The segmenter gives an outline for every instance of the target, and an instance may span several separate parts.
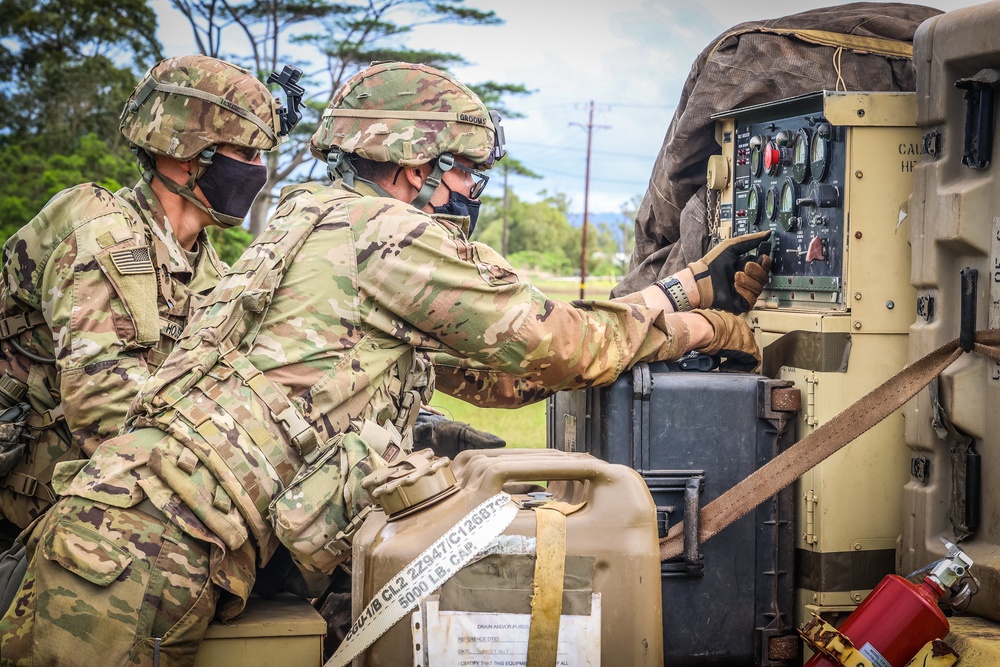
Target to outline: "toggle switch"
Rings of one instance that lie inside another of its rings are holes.
[[[806,253],[806,262],[810,263],[814,261],[827,261],[828,257],[828,253],[827,238],[816,236],[810,240]]]

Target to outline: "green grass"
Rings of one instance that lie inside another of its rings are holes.
[[[513,410],[480,408],[437,391],[431,402],[432,406],[440,410],[448,417],[458,421],[467,423],[478,429],[500,436],[507,442],[507,447],[526,448],[544,448],[546,444],[545,401]]]
[[[578,299],[580,295],[579,278],[563,278],[540,275],[536,276],[529,276],[522,270],[517,272],[549,297],[558,300],[567,301]],[[593,276],[587,278],[585,294],[586,299],[607,299],[612,288],[619,282],[616,277]]]
[[[430,404],[445,413],[449,418],[469,424],[478,429],[495,434],[505,439],[508,447],[529,448],[544,448],[546,444],[546,410],[544,401],[514,410],[480,408],[451,397],[436,391]],[[557,300],[568,301],[579,298],[579,279],[559,278],[541,275],[531,275],[528,271],[518,270],[520,276],[534,285],[549,297]],[[607,299],[611,289],[619,282],[615,277],[588,277],[585,296],[590,299]]]

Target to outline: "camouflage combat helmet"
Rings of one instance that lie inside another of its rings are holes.
[[[120,130],[132,145],[151,155],[164,155],[183,161],[194,158],[207,149],[223,143],[267,151],[277,146],[281,127],[276,100],[268,89],[247,70],[207,56],[194,55],[166,59],[158,63],[144,76],[127,102],[121,116]]]
[[[342,178],[349,187],[357,177],[346,155],[354,155],[378,162],[387,162],[403,166],[417,166],[433,162],[435,166],[412,205],[422,208],[436,189],[442,174],[453,166],[456,155],[466,157],[478,168],[489,168],[504,155],[502,130],[498,113],[487,109],[475,93],[446,73],[425,65],[398,62],[376,64],[355,75],[342,86],[329,105],[311,141],[311,150],[314,156],[327,161],[331,179]]]
[[[265,151],[275,148],[287,132],[282,121],[287,114],[268,89],[247,70],[210,57],[197,55],[169,58],[158,63],[143,77],[122,111],[120,129],[131,144],[143,178],[150,183],[156,177],[168,191],[182,197],[207,213],[216,224],[226,228],[240,225],[244,219],[238,215],[229,215],[204,204],[194,193],[195,186],[211,165],[218,146],[226,144]],[[197,157],[198,167],[190,171],[186,184],[180,184],[162,175],[156,166],[156,156],[167,156],[184,162]]]

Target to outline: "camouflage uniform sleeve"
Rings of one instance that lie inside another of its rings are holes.
[[[435,353],[433,356],[436,373],[436,388],[450,395],[482,407],[497,408],[519,408],[547,398],[556,392],[526,378],[502,372],[482,365],[467,359],[461,359],[445,353]],[[610,300],[625,304],[647,305],[641,293],[638,292]]]
[[[547,398],[555,392],[542,385],[525,377],[497,370],[467,358],[455,356],[446,352],[434,351],[429,354],[435,370],[435,388],[447,394],[478,406],[488,408],[519,408]]]
[[[131,402],[148,373],[139,342],[135,309],[140,301],[156,310],[156,273],[150,273],[144,282],[124,281],[112,272],[109,253],[145,244],[134,237],[128,218],[112,203],[100,200],[110,194],[93,186],[81,186],[59,196],[5,246],[5,272],[12,297],[26,308],[41,311],[51,332],[51,344],[41,332],[32,332],[29,344],[38,354],[55,357],[59,392],[66,420],[75,444],[90,455],[102,440],[117,434]],[[121,291],[142,292],[142,285],[149,285],[142,299],[122,297]]]
[[[645,301],[640,290],[612,300],[618,303],[642,305],[645,305]]]
[[[551,391],[611,383],[622,371],[640,360],[676,359],[688,349],[689,329],[680,317],[642,306],[608,301],[579,301],[572,304],[551,300],[534,287],[520,280],[510,266],[490,247],[467,241],[459,226],[446,219],[430,217],[404,205],[371,198],[380,205],[365,213],[369,222],[357,237],[360,286],[379,303],[367,312],[368,323],[399,337],[399,318],[423,334],[407,341],[419,347],[438,348],[527,380]]]

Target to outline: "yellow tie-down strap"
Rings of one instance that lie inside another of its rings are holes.
[[[728,38],[753,33],[761,33],[792,36],[809,43],[837,48],[843,48],[858,52],[869,53],[891,58],[912,60],[913,46],[911,42],[883,38],[854,35],[828,31],[764,27],[753,27],[728,33],[718,40],[708,57],[709,61],[716,51]]]
[[[563,502],[551,502],[534,508],[536,519],[536,553],[527,658],[527,667],[554,667],[556,663],[564,586],[566,551],[566,517],[583,507],[585,503],[574,505]]]

